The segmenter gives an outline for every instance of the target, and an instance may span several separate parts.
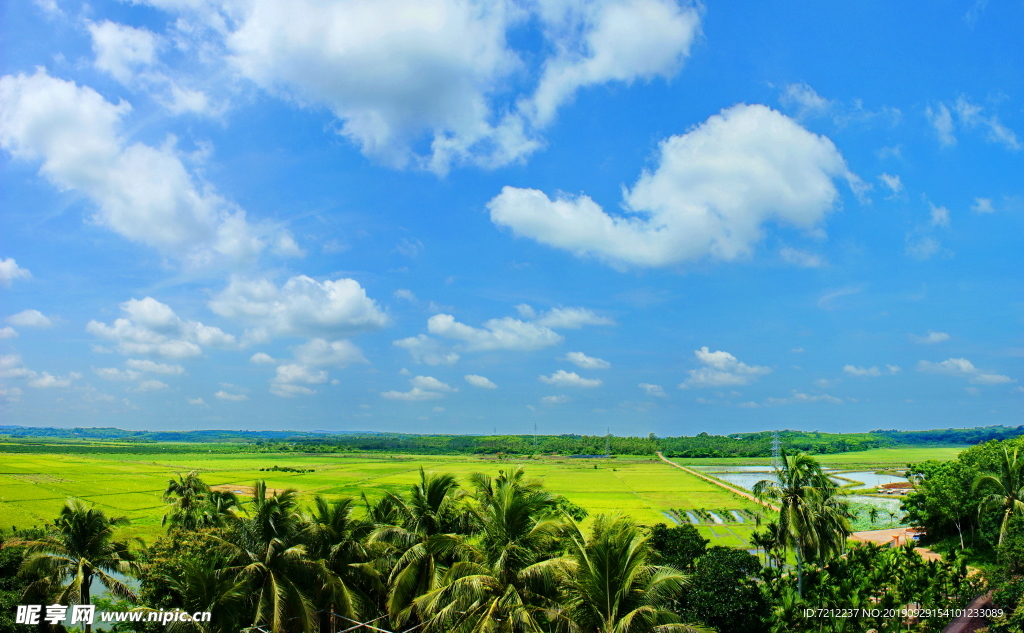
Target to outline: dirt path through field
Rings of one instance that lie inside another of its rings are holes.
[[[735,488],[717,480],[685,467],[664,457],[661,452],[656,452],[657,456],[663,461],[672,466],[722,488],[732,493],[752,501],[758,504],[777,512],[781,509],[779,507],[761,500],[749,493]]]

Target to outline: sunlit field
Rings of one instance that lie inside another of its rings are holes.
[[[133,521],[127,533],[150,540],[162,533],[160,523],[165,507],[160,497],[170,477],[196,469],[210,486],[251,486],[256,479],[264,479],[270,489],[296,488],[307,500],[318,494],[331,498],[366,495],[372,499],[388,492],[403,493],[418,477],[418,469],[456,474],[467,487],[471,472],[494,473],[523,464],[529,476],[543,480],[545,486],[593,514],[621,512],[645,524],[674,523],[668,512],[677,509],[685,519],[687,509],[714,511],[724,522],[703,521],[697,529],[720,545],[745,546],[754,524],[737,522],[729,510],[745,511],[744,516],[763,511],[759,506],[652,458],[575,459],[551,458],[500,461],[496,459],[459,456],[422,456],[256,455],[179,454],[175,455],[116,455],[6,454],[0,467],[0,525],[26,527],[53,518],[68,495],[86,499],[112,515],[126,515]],[[274,466],[314,470],[307,473],[259,471]]]

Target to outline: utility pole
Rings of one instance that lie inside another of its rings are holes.
[[[610,456],[610,427],[606,427],[606,441],[605,446],[606,452],[605,456],[608,457]]]

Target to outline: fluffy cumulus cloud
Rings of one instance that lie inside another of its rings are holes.
[[[344,339],[333,341],[318,338],[310,340],[295,349],[295,358],[301,363],[313,366],[322,366],[345,367],[354,363],[364,363],[368,362],[360,349],[349,341]]]
[[[666,0],[626,0],[585,3],[539,3],[540,12],[550,38],[559,43],[556,54],[545,62],[544,71],[534,96],[527,107],[533,121],[544,124],[552,120],[559,107],[571,98],[579,89],[612,81],[629,83],[639,79],[670,77],[676,73],[689,53],[692,43],[700,32],[700,16],[697,9]]]
[[[645,383],[641,383],[637,386],[648,396],[661,397],[668,397],[663,387],[657,384]]]
[[[393,341],[393,345],[408,351],[416,363],[421,363],[433,366],[442,365],[454,365],[460,358],[459,354],[445,348],[436,340],[424,334],[420,334],[413,337],[409,337]]]
[[[82,377],[81,373],[71,372],[64,376],[54,375],[46,371],[40,372],[27,368],[24,364],[20,355],[16,354],[0,355],[0,378],[8,378],[23,379],[29,387],[40,389],[57,388],[67,388]],[[20,388],[16,392],[20,394]]]
[[[566,359],[581,368],[586,369],[607,369],[611,367],[611,363],[602,359],[588,356],[581,352],[570,352],[566,354]]]
[[[117,319],[110,325],[94,320],[89,321],[85,330],[99,338],[115,342],[120,353],[127,355],[152,355],[175,359],[180,359],[201,355],[203,346],[235,350],[240,345],[234,335],[228,334],[216,327],[206,325],[198,321],[181,319],[169,306],[149,297],[140,300],[132,299],[119,305],[124,316]]]
[[[210,308],[221,316],[253,326],[263,335],[329,337],[382,328],[389,323],[389,318],[356,280],[344,278],[333,280],[317,281],[307,276],[302,275],[290,278],[281,287],[268,279],[246,279],[233,276],[227,287],[211,300]]]
[[[539,376],[539,380],[547,384],[559,387],[571,387],[594,388],[601,386],[603,382],[599,379],[590,379],[584,378],[573,372],[567,372],[564,370],[558,370],[550,376]]]
[[[314,395],[316,391],[307,385],[319,385],[327,382],[329,377],[327,372],[301,363],[286,363],[277,366],[275,375],[271,382],[270,390],[272,394],[282,397],[290,398],[300,395]]]
[[[51,327],[53,323],[52,319],[46,316],[39,311],[34,309],[28,309],[5,318],[7,322],[15,326],[22,327],[31,327],[42,328]]]
[[[0,286],[6,287],[10,287],[13,281],[19,279],[28,279],[32,277],[30,271],[19,266],[14,258],[0,259]]]
[[[439,173],[464,163],[492,167],[520,160],[543,145],[542,131],[578,90],[611,82],[622,83],[676,75],[700,30],[699,10],[670,0],[600,0],[596,2],[519,3],[478,0],[379,0],[375,2],[322,3],[316,0],[297,0],[286,5],[270,0],[252,2],[143,0],[149,4],[178,15],[191,30],[206,28],[205,49],[217,49],[235,75],[297,104],[330,109],[339,121],[338,131],[366,155],[390,166],[426,169]],[[540,41],[509,37],[511,31],[532,20],[541,26]]]
[[[885,375],[893,375],[902,372],[900,367],[893,365],[886,365],[883,370],[876,366],[865,367],[850,365],[843,366],[843,372],[850,376],[861,377],[877,377]]]
[[[783,114],[761,105],[740,105],[722,111],[688,133],[668,138],[660,144],[655,171],[645,171],[631,189],[625,191],[626,214],[612,216],[586,195],[550,197],[538,190],[507,187],[487,204],[492,221],[522,236],[584,256],[594,256],[617,265],[663,266],[704,258],[732,260],[748,256],[762,237],[765,223],[774,222],[814,232],[838,202],[839,194],[834,181],[842,177],[858,188],[861,182],[849,171],[842,156],[828,138],[811,133]]]
[[[15,338],[19,336],[18,332],[13,328],[9,326],[0,327],[0,339]]]
[[[915,342],[921,344],[935,344],[944,342],[950,340],[950,335],[944,332],[940,332],[929,330],[925,334],[920,336],[911,334],[911,339]]]
[[[428,376],[416,376],[409,381],[412,387],[409,391],[402,392],[394,390],[381,393],[381,396],[387,399],[406,401],[420,401],[438,399],[443,397],[445,393],[454,392],[458,390],[435,378]]]
[[[41,163],[40,174],[60,189],[80,191],[97,207],[93,220],[130,240],[147,245],[197,268],[221,262],[251,261],[265,246],[264,233],[273,231],[249,224],[245,212],[217,193],[214,188],[187,169],[171,142],[158,148],[141,143],[131,143],[122,132],[123,120],[132,108],[127,102],[111,103],[90,88],[49,76],[42,68],[34,74],[0,77],[0,145],[15,158]]]
[[[223,390],[219,390],[213,395],[218,399],[230,402],[240,402],[248,400],[248,395],[241,393],[236,393]],[[198,399],[198,402],[189,402],[196,404],[202,403],[202,399]]]
[[[156,60],[157,49],[159,44],[158,36],[145,28],[137,28],[105,20],[100,23],[90,23],[88,27],[92,40],[93,49],[96,56],[94,64],[98,69],[108,73],[122,83],[129,83],[139,69],[152,65]]]
[[[487,320],[480,329],[456,321],[454,316],[447,314],[437,314],[428,319],[428,331],[432,334],[461,342],[468,351],[514,350],[523,351],[531,351],[559,344],[564,340],[562,336],[548,327],[510,317]]]
[[[542,326],[554,329],[578,329],[584,326],[593,325],[615,325],[615,321],[607,317],[599,316],[589,309],[578,307],[571,307],[565,308],[559,307],[550,310],[535,317],[534,322]]]
[[[475,387],[485,389],[496,389],[497,385],[493,382],[484,376],[470,374],[472,375],[466,375],[464,378],[469,384]]]
[[[184,367],[178,364],[173,364],[161,363],[146,359],[128,359],[125,363],[130,369],[142,372],[153,373],[165,375],[180,375],[185,373]]]
[[[919,361],[917,365],[917,371],[967,378],[972,384],[989,385],[996,385],[1016,382],[1016,380],[1008,376],[981,370],[970,361],[964,358],[951,358],[940,362]]]
[[[740,361],[730,353],[722,351],[711,352],[706,346],[694,352],[695,356],[703,366],[689,371],[689,377],[678,387],[683,388],[697,387],[696,388],[735,386],[748,384],[759,376],[768,374],[772,370],[765,366],[752,366]]]
[[[269,354],[262,352],[257,352],[250,357],[250,362],[256,364],[276,364],[277,361],[271,356]]]

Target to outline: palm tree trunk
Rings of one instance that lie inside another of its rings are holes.
[[[802,599],[803,595],[803,587],[802,568],[803,564],[802,553],[802,543],[799,537],[796,541],[796,546],[795,551],[797,563],[798,587],[798,594]]]
[[[86,572],[83,576],[83,580],[80,596],[82,605],[86,605],[91,604],[90,590],[92,578],[90,573]],[[85,627],[85,633],[91,633],[92,629],[91,622],[87,621]]]

